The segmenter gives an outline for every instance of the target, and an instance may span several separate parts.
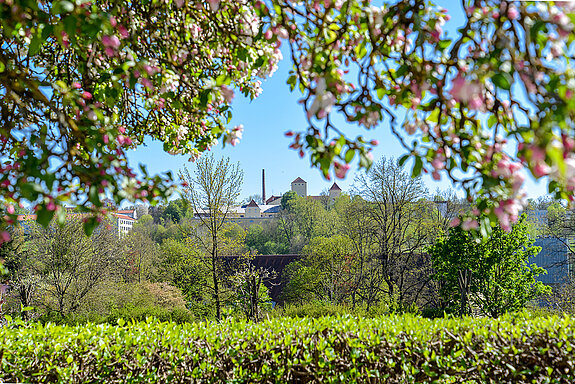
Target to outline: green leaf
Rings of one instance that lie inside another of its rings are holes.
[[[41,206],[41,207],[37,213],[37,219],[36,221],[44,227],[47,228],[49,225],[53,217],[55,212],[52,210],[53,211],[47,210],[45,206]]]
[[[452,42],[450,41],[452,40],[441,40],[437,45],[440,50],[444,50],[450,47]]]
[[[488,119],[488,127],[491,128],[497,123],[497,119],[496,115],[492,114]]]
[[[84,221],[83,226],[84,232],[87,236],[91,236],[91,235],[98,224],[97,219],[94,217],[89,217]]]
[[[101,203],[99,198],[98,189],[95,185],[93,185],[90,187],[89,194],[89,201],[93,204],[99,207],[100,205],[101,207]]]
[[[412,170],[412,178],[418,177],[421,173],[423,167],[423,163],[421,159],[421,157],[417,156],[415,158],[415,162],[414,166]]]
[[[502,89],[506,90],[510,90],[511,86],[512,80],[511,76],[507,73],[503,72],[499,73],[497,73],[492,76],[491,79],[496,86]]]
[[[355,150],[351,149],[349,149],[346,151],[345,158],[346,163],[350,163],[353,159],[355,155]]]
[[[405,154],[399,159],[398,164],[401,167],[403,167],[406,162],[409,158],[410,156],[409,154]]]
[[[72,2],[66,1],[60,1],[54,3],[52,8],[51,11],[52,14],[59,14],[72,12],[74,9],[74,5]]]
[[[30,43],[28,51],[28,56],[32,56],[39,52],[40,48],[41,48],[44,41],[44,40],[41,35],[42,34],[36,33],[33,37]]]

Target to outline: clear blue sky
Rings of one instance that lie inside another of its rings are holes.
[[[241,199],[253,194],[262,194],[261,177],[262,169],[266,169],[266,196],[279,195],[289,190],[291,182],[299,176],[307,181],[308,195],[317,195],[334,182],[325,180],[317,169],[311,167],[309,157],[300,159],[296,152],[288,148],[291,141],[283,135],[288,130],[306,130],[307,124],[302,106],[297,103],[301,96],[298,92],[291,93],[286,83],[287,75],[291,66],[288,55],[284,59],[280,64],[278,71],[263,84],[263,93],[256,99],[250,102],[237,92],[233,104],[234,116],[231,125],[243,124],[245,128],[243,138],[238,146],[234,147],[229,145],[223,150],[220,145],[212,150],[216,156],[228,156],[235,162],[239,162],[244,172],[244,182]],[[173,156],[163,152],[161,142],[148,142],[147,146],[139,148],[129,154],[129,159],[133,167],[140,163],[146,165],[150,173],[155,174],[170,171],[175,173],[184,166],[193,169],[194,163],[187,162],[188,156]],[[366,139],[378,139],[380,145],[373,151],[376,160],[384,156],[391,156],[397,158],[404,153],[404,149],[390,131],[385,121],[374,130],[361,132]],[[451,19],[445,27],[451,37],[455,36],[457,28],[463,24],[463,12],[459,1],[437,1],[438,5],[448,9]],[[528,179],[526,185],[529,197],[537,197],[546,194],[546,183]],[[356,162],[354,163],[345,180],[335,180],[344,191],[348,192],[358,171]],[[424,181],[431,192],[437,188],[446,189],[452,186],[444,177],[442,181],[437,182],[424,175]],[[358,129],[354,126],[349,126],[347,133],[359,134]],[[406,169],[412,170],[409,161]]]

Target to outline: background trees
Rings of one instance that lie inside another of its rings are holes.
[[[427,282],[420,277],[427,275],[424,270],[430,266],[424,255],[425,247],[431,243],[434,229],[431,225],[431,219],[424,201],[428,196],[427,191],[420,178],[412,178],[392,159],[384,158],[373,166],[368,173],[359,176],[356,181],[357,192],[367,203],[365,212],[375,225],[371,238],[371,248],[368,256],[377,267],[378,271],[385,283],[386,295],[396,298],[398,305],[404,306],[417,301]]]
[[[120,260],[117,252],[118,244],[117,235],[115,231],[102,228],[90,237],[83,234],[81,218],[70,218],[64,227],[54,224],[45,229],[31,222],[29,238],[21,252],[14,254],[9,264],[13,278],[18,288],[18,297],[23,306],[27,307],[33,305],[43,307],[50,311],[55,311],[62,315],[67,315],[78,310],[88,295],[102,284],[110,275],[119,270]]]

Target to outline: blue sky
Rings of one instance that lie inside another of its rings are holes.
[[[220,145],[211,151],[217,156],[229,156],[233,162],[239,162],[244,172],[244,182],[241,198],[262,193],[261,178],[262,169],[266,169],[266,196],[279,195],[289,190],[291,182],[299,176],[307,181],[308,194],[315,195],[330,187],[334,180],[345,191],[349,191],[358,170],[355,162],[345,179],[324,180],[318,169],[311,168],[309,157],[300,159],[296,152],[289,149],[290,139],[284,136],[285,132],[291,130],[297,131],[306,129],[307,125],[303,109],[297,100],[302,96],[297,92],[291,93],[286,81],[291,66],[288,55],[284,54],[285,58],[280,64],[278,71],[263,84],[263,93],[256,99],[252,101],[245,99],[237,92],[233,104],[233,119],[231,125],[244,124],[244,136],[238,146],[234,147],[229,145],[223,150]],[[188,156],[173,156],[164,152],[160,142],[148,142],[146,146],[130,152],[129,157],[132,167],[142,162],[152,174],[170,171],[175,173],[185,165],[192,171],[194,164],[187,161]],[[385,121],[374,130],[361,132],[367,140],[375,139],[379,140],[379,146],[373,152],[376,160],[384,156],[399,158],[405,151],[390,131],[388,125]],[[452,18],[445,26],[450,36],[455,37],[457,28],[463,24],[463,15],[459,1],[438,1],[437,4],[447,9]],[[525,184],[529,197],[537,197],[546,194],[546,184],[529,178]],[[424,181],[430,191],[450,188],[452,184],[444,179],[439,182],[432,180],[430,176],[424,176]],[[360,132],[357,127],[348,125],[342,120],[338,120],[350,136],[354,136]],[[407,170],[411,171],[411,163],[407,162]]]

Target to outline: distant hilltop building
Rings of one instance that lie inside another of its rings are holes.
[[[115,229],[120,238],[125,236],[132,228],[138,217],[136,209],[124,209],[122,210],[111,210],[109,214]],[[38,215],[34,214],[26,214],[24,215],[18,215],[17,220],[19,224],[24,230],[25,234],[29,232],[29,227],[27,223],[29,221],[36,221]],[[74,207],[66,207],[66,217],[68,218],[88,216],[84,213],[74,212]]]
[[[281,203],[282,195],[278,196],[273,195],[265,201],[265,204],[268,205],[280,205]]]
[[[329,197],[331,202],[335,201],[341,194],[341,188],[340,188],[335,181],[329,190]]]
[[[305,198],[318,199],[322,199],[326,197],[322,196],[307,196],[307,182],[300,177],[291,182],[291,191],[295,192],[299,196]],[[331,203],[337,199],[341,194],[341,188],[334,182],[329,191],[329,202]]]
[[[291,191],[295,192],[296,193],[301,197],[307,197],[307,182],[300,177],[298,177],[298,178],[291,182]]]

